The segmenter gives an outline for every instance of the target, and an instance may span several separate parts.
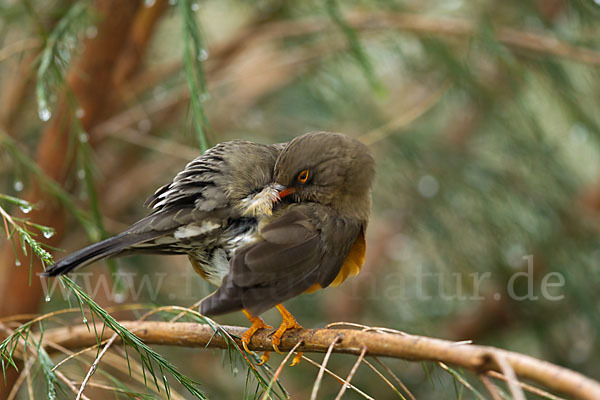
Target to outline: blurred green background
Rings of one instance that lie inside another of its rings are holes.
[[[378,161],[373,210],[367,237],[368,259],[360,275],[340,286],[297,298],[286,304],[304,327],[317,328],[335,321],[347,321],[453,340],[467,340],[529,354],[600,379],[600,243],[600,4],[591,0],[465,1],[197,1],[190,6],[199,27],[202,50],[192,62],[200,62],[204,72],[190,91],[206,120],[189,101],[189,77],[182,56],[190,38],[180,2],[155,0],[139,7],[163,7],[140,63],[128,78],[111,89],[120,101],[104,107],[91,126],[71,125],[73,161],[62,183],[76,206],[93,217],[86,231],[68,210],[59,247],[71,252],[109,233],[116,233],[146,214],[144,200],[199,154],[203,137],[209,144],[239,138],[266,143],[282,142],[312,130],[340,131],[369,143]],[[0,126],[24,154],[39,155],[42,131],[53,122],[62,96],[70,97],[69,110],[80,120],[87,116],[64,78],[98,32],[97,2],[5,1],[0,6],[0,83],[3,108]],[[119,259],[114,268],[121,273],[147,272],[154,292],[142,289],[139,298],[127,288],[113,296],[99,290],[95,298],[102,306],[134,302],[189,306],[213,290],[190,270],[186,257],[143,257]],[[192,377],[199,379],[210,398],[241,398],[246,387],[246,366],[223,359],[221,351],[158,348],[159,352]],[[431,363],[385,361],[418,398],[477,398],[472,391],[458,389],[450,374]],[[37,180],[7,145],[0,158],[0,192],[19,197]],[[294,398],[308,398],[318,370],[305,362],[284,372],[281,381]],[[392,398],[397,395],[363,364],[352,383],[375,398]],[[93,287],[113,270],[99,262],[76,280]],[[329,363],[332,370],[345,377],[356,358],[337,354]],[[326,376],[319,398],[331,398],[339,391],[339,383]],[[55,296],[49,304],[42,301],[42,312],[68,307],[68,303]],[[219,323],[248,325],[240,313],[217,318]],[[279,324],[279,313],[270,311],[264,317],[273,325]],[[44,59],[50,53],[48,73],[41,73]],[[19,302],[18,298],[4,296],[0,303]],[[132,278],[136,289],[142,282],[137,274]],[[362,398],[349,390],[344,398]]]

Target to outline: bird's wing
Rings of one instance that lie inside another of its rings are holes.
[[[188,163],[185,168],[174,177],[173,181],[161,187],[151,196],[146,200],[145,205],[153,210],[153,215],[164,214],[172,217],[181,210],[189,210],[181,212],[178,218],[174,222],[179,225],[191,216],[191,210],[196,209],[200,211],[208,212],[228,206],[226,188],[227,184],[225,175],[228,167],[227,162],[228,153],[239,151],[245,142],[236,141],[222,143],[210,149],[200,156]]]
[[[204,154],[190,162],[170,183],[161,187],[144,204],[152,209],[152,213],[129,227],[123,233],[75,252],[54,264],[46,271],[49,276],[59,275],[103,258],[119,256],[134,253],[180,253],[194,246],[193,240],[199,236],[219,234],[237,216],[231,203],[247,194],[260,189],[270,182],[274,163],[280,147],[255,144],[250,142],[237,140],[222,143],[208,150]],[[242,174],[251,171],[250,178]]]
[[[315,284],[325,287],[331,283],[340,271],[352,245],[360,232],[360,224],[348,222],[325,213],[325,207],[312,202],[310,205],[295,205],[261,230],[262,239],[238,250],[231,261],[229,273],[218,290],[202,303],[202,312],[208,314],[218,314],[244,308],[256,315],[286,300],[301,294]]]
[[[258,144],[240,140],[221,143],[208,150],[204,154],[188,163],[183,171],[179,172],[170,183],[161,187],[145,201],[145,205],[153,210],[152,214],[132,226],[129,230],[137,232],[148,230],[164,230],[175,229],[183,225],[208,221],[209,225],[214,225],[215,220],[240,217],[239,209],[235,206],[243,199],[259,191],[271,181],[273,167],[280,150],[279,146]]]

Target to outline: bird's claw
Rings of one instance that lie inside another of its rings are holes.
[[[242,345],[245,351],[250,354],[256,354],[248,348],[248,344],[247,341],[242,338],[241,343],[242,341]]]
[[[270,352],[266,351],[260,356],[260,360],[262,360],[256,365],[261,366],[267,362],[270,358]]]
[[[294,357],[290,365],[290,366],[294,366],[300,363],[302,359],[303,353],[304,352],[297,352]],[[279,354],[285,354],[279,350],[278,345],[280,341],[279,338],[275,338],[277,343],[272,339],[272,345],[275,351]]]
[[[280,351],[278,347],[278,345],[280,342],[280,340],[277,340],[277,342],[276,344],[274,338],[272,338],[272,346],[276,353],[281,354],[283,354],[284,353]],[[278,339],[280,338],[276,338]]]
[[[300,363],[302,359],[303,353],[304,352],[297,352],[294,357],[290,365],[290,366],[294,366]]]
[[[302,326],[299,325],[295,319],[282,305],[278,305],[277,307],[281,314],[282,318],[282,322],[278,329],[272,334],[271,338],[271,342],[274,350],[279,354],[283,354],[279,349],[279,344],[280,346],[282,336],[287,330],[296,329],[302,329]],[[296,356],[293,360],[296,361]],[[300,361],[298,360],[296,364]]]
[[[248,338],[242,337],[242,338],[241,342],[244,349],[247,353],[252,355],[256,355],[256,353],[248,348],[249,341],[251,340],[251,335],[248,335]],[[261,361],[257,363],[257,366],[261,366],[265,364],[270,358],[270,353],[269,351],[265,351],[260,357]]]
[[[241,342],[244,349],[247,353],[255,355],[255,353],[249,349],[248,345],[249,345],[253,335],[260,329],[272,329],[272,326],[267,324],[259,317],[254,317],[244,311],[244,312],[252,324],[244,333],[241,338]]]

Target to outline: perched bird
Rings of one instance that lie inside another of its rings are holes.
[[[186,165],[185,169],[177,174],[171,183],[161,186],[144,204],[152,210],[151,214],[135,223],[120,234],[84,248],[71,254],[52,265],[44,272],[44,276],[57,276],[104,258],[141,253],[187,254],[197,272],[210,282],[218,286],[229,270],[228,261],[238,247],[252,240],[258,229],[258,219],[262,212],[271,213],[271,208],[263,209],[254,199],[272,180],[273,167],[283,145],[264,145],[237,140],[218,144]],[[271,195],[273,203],[277,200],[276,193]]]
[[[271,338],[275,351],[285,330],[301,327],[281,303],[300,294],[339,284],[349,276],[357,274],[364,262],[366,247],[364,235],[370,211],[370,190],[374,172],[374,161],[367,147],[344,134],[313,132],[298,137],[286,144],[262,145],[244,141],[232,141],[219,144],[191,162],[168,184],[160,188],[146,202],[153,212],[115,236],[77,251],[50,266],[44,276],[58,276],[100,259],[138,253],[187,254],[195,270],[205,279],[219,288],[201,303],[201,312],[207,316],[242,310],[253,324],[241,338],[245,349],[257,329],[270,328],[257,315],[275,306],[281,312],[283,322]]]
[[[365,260],[366,245],[364,235],[369,217],[371,201],[370,190],[374,174],[374,160],[367,147],[358,141],[342,134],[315,132],[298,137],[288,143],[279,156],[274,169],[274,185],[282,202],[272,215],[262,218],[255,241],[238,249],[230,262],[230,269],[219,288],[201,303],[201,312],[208,315],[217,314],[243,309],[252,315],[257,315],[276,305],[284,321],[271,338],[276,349],[285,330],[299,327],[292,315],[282,306],[282,302],[302,293],[340,284],[348,277],[358,273]],[[242,338],[246,344],[257,329],[263,328],[262,320],[250,320],[254,323]]]

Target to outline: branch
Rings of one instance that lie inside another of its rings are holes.
[[[568,396],[581,399],[600,399],[600,383],[574,371],[525,355],[492,347],[458,343],[444,340],[407,334],[345,329],[304,329],[286,332],[279,347],[283,351],[292,349],[299,341],[303,342],[297,351],[325,353],[336,338],[341,338],[334,347],[332,352],[360,355],[365,347],[367,356],[383,356],[418,361],[439,361],[468,369],[476,373],[491,371],[501,372],[502,368],[496,360],[501,359],[506,362],[518,377],[527,379]],[[148,344],[171,345],[189,347],[227,348],[227,342],[214,332],[211,326],[193,323],[184,323],[125,321],[121,324],[131,330],[141,339]],[[47,330],[44,334],[44,343],[54,343],[70,349],[88,346],[98,343],[96,332],[103,332],[106,339],[113,333],[107,328],[103,330],[102,324],[98,323],[95,330],[83,325]],[[271,351],[270,330],[261,330],[254,335],[249,348],[255,351]],[[230,326],[222,326],[237,342],[247,328]]]
[[[388,29],[404,31],[419,35],[440,37],[444,39],[453,38],[468,38],[476,35],[478,28],[477,22],[466,19],[444,17],[407,13],[396,13],[379,12],[375,13],[349,13],[347,17],[348,24],[353,28],[363,31]],[[591,48],[574,45],[551,36],[513,28],[501,25],[494,25],[494,32],[496,39],[503,44],[511,48],[559,57],[590,65],[600,65],[600,52]],[[278,22],[264,25],[262,29],[267,38],[272,37],[277,38],[312,34],[331,29],[331,24],[329,20],[322,18],[315,18],[288,22]]]

